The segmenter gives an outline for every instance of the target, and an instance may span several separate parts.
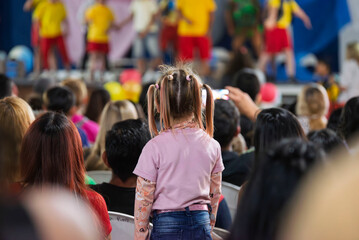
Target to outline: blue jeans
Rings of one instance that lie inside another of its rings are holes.
[[[164,240],[202,240],[212,240],[210,232],[211,230],[209,213],[206,211],[190,211],[187,207],[185,211],[173,212],[169,212],[158,214],[154,212],[153,221],[153,228],[150,239],[153,240],[159,239]]]

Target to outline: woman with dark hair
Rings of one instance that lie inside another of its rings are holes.
[[[22,182],[24,187],[37,186],[52,185],[64,187],[78,195],[88,200],[99,219],[102,224],[104,234],[109,240],[111,237],[111,232],[112,228],[110,223],[105,201],[100,195],[86,187],[85,182],[85,174],[84,161],[82,151],[81,139],[75,125],[64,115],[52,112],[48,112],[39,117],[29,128],[23,139],[20,157]]]
[[[305,139],[306,138],[302,128],[296,117],[291,113],[285,109],[277,108],[270,108],[261,111],[258,115],[256,121],[255,125],[254,138],[255,154],[256,158],[255,165],[257,165],[259,160],[259,156],[264,153],[274,145],[280,141],[285,138],[293,138],[297,137]]]
[[[248,240],[274,240],[276,236],[278,228],[281,218],[300,182],[316,162],[319,162],[323,156],[323,152],[316,147],[313,143],[309,143],[302,139],[287,139],[280,142],[277,146],[272,149],[268,150],[266,154],[261,155],[257,170],[251,177],[237,211],[236,219],[232,227],[231,235],[227,240],[235,240],[239,239]]]
[[[309,132],[307,136],[309,141],[313,142],[315,144],[319,147],[323,149],[326,154],[330,154],[334,151],[344,151],[348,152],[344,142],[333,130],[329,129],[323,129],[321,130],[313,131]]]
[[[333,130],[334,132],[338,132],[339,125],[343,107],[340,107],[331,112],[329,119],[328,118],[327,128]]]
[[[345,105],[342,111],[338,131],[340,136],[345,140],[348,145],[350,145],[350,141],[354,137],[358,135],[359,129],[359,97],[354,97],[349,100]],[[348,147],[351,148],[350,146]]]
[[[105,89],[104,88],[100,88],[93,91],[90,97],[85,115],[87,118],[99,124],[100,124],[100,117],[103,110],[105,106],[110,100],[110,96],[109,92]]]

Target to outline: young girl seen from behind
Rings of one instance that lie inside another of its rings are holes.
[[[219,198],[221,194],[221,173],[224,169],[221,156],[221,149],[219,143],[212,138],[213,132],[213,99],[210,87],[205,84],[201,84],[197,76],[187,67],[174,68],[170,67],[163,67],[163,75],[157,83],[149,87],[148,94],[148,114],[150,130],[155,136],[144,148],[134,172],[138,176],[135,203],[135,239],[147,239],[149,234],[148,228],[150,214],[153,218],[153,228],[150,239],[172,239],[181,235],[183,239],[211,239],[211,230],[215,223]],[[203,87],[206,91],[206,120],[205,129],[202,119],[201,99]],[[154,117],[155,111],[159,114],[160,118],[161,132],[157,131]]]

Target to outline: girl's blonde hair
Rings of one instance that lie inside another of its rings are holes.
[[[105,106],[102,112],[100,119],[100,129],[90,155],[87,159],[85,163],[87,170],[95,170],[108,169],[104,164],[100,157],[105,150],[105,139],[107,131],[109,131],[115,123],[126,120],[131,119],[137,119],[138,117],[137,111],[133,103],[127,100],[122,101],[108,102]]]
[[[296,108],[296,112],[298,116],[305,116],[309,118],[310,130],[319,130],[325,128],[327,122],[325,116],[328,112],[329,108],[329,100],[328,95],[324,87],[318,84],[311,84],[304,87],[301,92],[298,96],[298,100]]]
[[[351,59],[356,60],[359,64],[359,43],[357,42],[352,42],[347,45],[346,53],[347,57],[347,59]]]
[[[160,120],[161,130],[171,129],[174,120],[180,120],[189,117],[193,115],[195,123],[203,130],[204,126],[202,118],[202,88],[206,89],[206,111],[205,115],[206,123],[206,131],[212,138],[213,134],[213,112],[214,106],[211,88],[205,84],[202,85],[198,76],[194,74],[189,66],[169,67],[171,66],[161,66],[162,76],[156,84],[151,85],[147,93],[148,101],[148,119],[150,130],[152,135],[158,135],[158,132],[155,121],[155,110],[160,116]]]
[[[0,125],[1,131],[3,135],[2,137],[7,138],[3,141],[5,146],[3,146],[2,152],[2,156],[4,159],[4,169],[0,170],[5,174],[5,178],[9,183],[16,182],[20,180],[20,164],[19,155],[20,153],[22,140],[27,130],[30,125],[35,119],[34,115],[31,108],[25,101],[20,98],[16,97],[7,97],[0,100]]]

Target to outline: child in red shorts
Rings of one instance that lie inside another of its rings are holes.
[[[162,52],[164,53],[169,50],[173,52],[173,55],[176,56],[177,55],[178,43],[178,14],[176,10],[175,1],[173,0],[162,0],[160,3],[160,7],[162,15],[162,26],[160,36],[160,47]]]
[[[273,60],[276,55],[284,50],[286,57],[286,66],[287,76],[290,81],[295,81],[295,65],[293,47],[292,41],[288,29],[291,23],[292,19],[292,15],[294,14],[302,20],[307,28],[311,30],[311,22],[309,18],[303,10],[299,6],[294,0],[268,0],[268,7],[269,11],[268,16],[264,23],[265,29],[265,40],[266,44],[264,52],[261,55],[259,62],[259,67],[262,71],[266,71],[266,66],[271,59]]]
[[[41,67],[41,62],[40,47],[40,43],[39,28],[38,24],[33,23],[31,27],[31,46],[33,47],[34,53],[34,72],[36,73],[40,73]],[[40,4],[40,3],[46,1],[44,0],[27,0],[24,5],[23,9],[25,10],[23,11],[28,11],[33,10],[33,17],[34,19],[34,14],[36,10],[36,9]]]
[[[178,28],[179,42],[179,59],[186,61],[194,60],[194,54],[195,50],[199,52],[201,63],[201,75],[208,75],[210,71],[208,61],[210,57],[211,41],[210,35],[211,29],[214,19],[214,14],[216,7],[214,0],[177,0],[177,7],[180,19]]]
[[[112,27],[119,28],[119,26],[115,26],[114,22],[115,18],[113,12],[109,7],[105,5],[105,0],[96,0],[96,2],[93,6],[86,10],[85,16],[87,25],[89,25],[88,30],[87,41],[88,39],[87,48],[88,53],[89,51],[90,71],[91,79],[95,78],[94,77],[94,72],[96,69],[96,62],[99,61],[100,63],[100,69],[102,72],[105,68],[105,58],[109,51],[109,41],[108,30]]]
[[[63,4],[60,0],[49,0],[41,3],[36,9],[34,13],[34,19],[35,24],[39,24],[40,28],[40,38],[41,36],[40,46],[44,69],[49,69],[49,63],[48,59],[50,50],[52,47],[56,47],[58,49],[65,67],[66,69],[70,69],[70,62],[67,53],[65,43],[64,43],[62,26],[61,25],[66,22],[66,10]]]

